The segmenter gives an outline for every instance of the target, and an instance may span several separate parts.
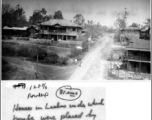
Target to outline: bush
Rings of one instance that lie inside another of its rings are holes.
[[[30,55],[29,47],[26,46],[28,45],[23,45],[19,46],[19,48],[17,54],[19,56],[25,57],[29,57]]]
[[[52,42],[48,41],[50,42],[35,42],[35,44],[37,44],[49,46],[61,47],[66,48],[72,48],[76,46],[78,45],[75,43],[70,43],[66,42],[68,43],[64,42],[63,43],[59,42],[55,41],[56,42]]]
[[[70,41],[66,40],[66,41],[61,40],[63,41],[58,41],[44,40],[30,40],[30,42],[37,44],[49,46],[61,47],[68,48],[72,48],[78,46],[76,45],[81,45],[82,43],[83,42],[78,40],[74,41]]]
[[[8,62],[4,59],[2,57],[2,65],[8,65]]]
[[[45,56],[46,58],[48,54],[47,53],[45,49],[40,47],[36,48],[36,56],[33,57],[37,57],[37,51],[38,53],[38,58],[41,60],[45,58]]]
[[[58,60],[58,64],[61,65],[67,65],[68,63],[67,64],[68,58],[66,57],[59,57]]]
[[[13,47],[9,46],[11,47],[4,47],[3,45],[2,50],[2,56],[15,56],[17,54],[17,50]]]
[[[81,54],[82,54],[82,50],[79,50],[75,48],[74,47],[71,51],[71,53],[69,57],[74,57],[75,58]]]
[[[83,41],[82,44],[83,52],[87,52],[89,49],[89,41],[87,40]]]
[[[29,39],[29,37],[17,37],[17,40],[24,40],[28,41]]]
[[[67,65],[68,63],[68,57],[60,57],[55,53],[49,53],[47,57],[45,57],[43,62],[49,64],[54,64],[63,65]]]
[[[20,45],[16,50],[14,46],[14,48],[9,47],[11,48],[4,49],[5,51],[4,52],[12,53],[10,54],[12,55],[16,56],[15,55],[23,57],[31,57],[35,59],[37,59],[37,50],[38,52],[39,58],[40,60],[45,58],[47,55],[47,53],[45,49],[40,47],[37,48],[35,45],[30,45],[32,46],[26,45]]]
[[[44,62],[50,64],[57,64],[58,62],[58,60],[59,56],[55,53],[50,53],[47,55],[48,56],[44,58]]]
[[[48,55],[45,49],[44,48],[40,48],[39,46],[38,51],[39,59],[43,59]]]
[[[88,39],[89,35],[87,34],[86,34],[82,36],[79,36],[78,40],[82,41],[82,46],[83,50],[81,51],[85,52],[88,51],[89,47],[89,43]]]
[[[117,31],[114,35],[114,41],[116,42],[120,42],[120,31]]]

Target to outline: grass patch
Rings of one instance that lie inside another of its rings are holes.
[[[31,43],[40,44],[40,45],[53,46],[67,48],[72,48],[77,46],[81,46],[82,42],[83,41],[55,41],[47,40],[43,40],[39,39],[41,40],[30,40]]]

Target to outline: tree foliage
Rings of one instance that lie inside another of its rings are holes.
[[[28,23],[25,16],[25,12],[24,10],[19,4],[14,8],[8,4],[2,4],[2,27],[7,26],[13,26],[20,27],[27,26],[28,24]]]
[[[45,8],[40,9],[42,10],[35,10],[33,11],[33,15],[29,17],[31,18],[29,20],[31,24],[36,25],[38,24],[49,20],[52,19],[52,15],[46,15],[47,11],[46,12]]]
[[[127,8],[125,8],[124,11],[121,12],[117,14],[116,18],[117,16],[117,18],[115,22],[116,23],[114,23],[118,30],[117,33],[116,32],[114,36],[115,42],[117,41],[118,42],[120,42],[120,29],[128,27],[127,26],[127,19],[129,14],[127,10]]]
[[[148,17],[144,23],[146,25],[150,26],[151,22],[151,19],[149,18]]]
[[[75,23],[82,26],[84,24],[85,20],[83,16],[84,15],[78,14],[77,13],[74,17],[74,23]]]
[[[12,9],[9,4],[2,4],[2,15],[6,13],[9,13]]]
[[[116,18],[117,16],[117,18],[115,22],[115,26],[117,27],[117,29],[121,30],[120,29],[128,27],[127,26],[127,19],[129,14],[127,10],[127,8],[125,8],[125,10],[117,14]]]
[[[93,39],[94,39],[100,36],[101,35],[102,35],[103,30],[104,32],[104,27],[101,26],[99,22],[96,24],[91,20],[88,20],[88,24],[87,22],[84,27],[86,31],[87,36],[92,38]]]
[[[63,19],[63,16],[61,11],[59,10],[55,12],[53,16],[54,19]]]
[[[133,24],[129,26],[131,27],[135,27],[140,28],[140,24],[136,23],[131,23]]]

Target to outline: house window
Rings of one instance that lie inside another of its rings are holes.
[[[76,31],[75,27],[74,29],[73,27],[73,31]]]

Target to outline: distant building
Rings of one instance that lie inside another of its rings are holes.
[[[150,40],[150,27],[147,25],[145,26],[141,29],[140,36],[141,39]]]
[[[30,38],[36,38],[37,36],[36,35],[38,34],[39,30],[38,26],[32,25],[30,26],[29,26],[27,31],[29,35]]]
[[[9,38],[10,37],[28,37],[28,32],[27,31],[28,27],[11,27],[5,26],[2,30],[2,38],[5,39]]]
[[[150,28],[146,29],[148,28],[141,29],[137,28],[130,27],[132,28],[126,28],[121,30],[121,38],[120,38],[122,45],[124,45],[126,50],[127,64],[127,71],[130,71],[134,73],[146,74],[150,74],[151,72],[150,68],[151,64],[150,47]]]
[[[127,44],[128,46],[131,41],[129,40],[138,39],[140,38],[140,28],[134,27],[130,27],[128,28],[121,29],[121,33],[120,38],[121,45],[126,46]]]
[[[41,23],[39,26],[40,30],[39,33],[42,39],[43,38],[48,39],[56,41],[61,40],[76,40],[79,34],[81,33],[82,27],[72,22],[67,20],[57,19],[50,19],[49,21]]]

